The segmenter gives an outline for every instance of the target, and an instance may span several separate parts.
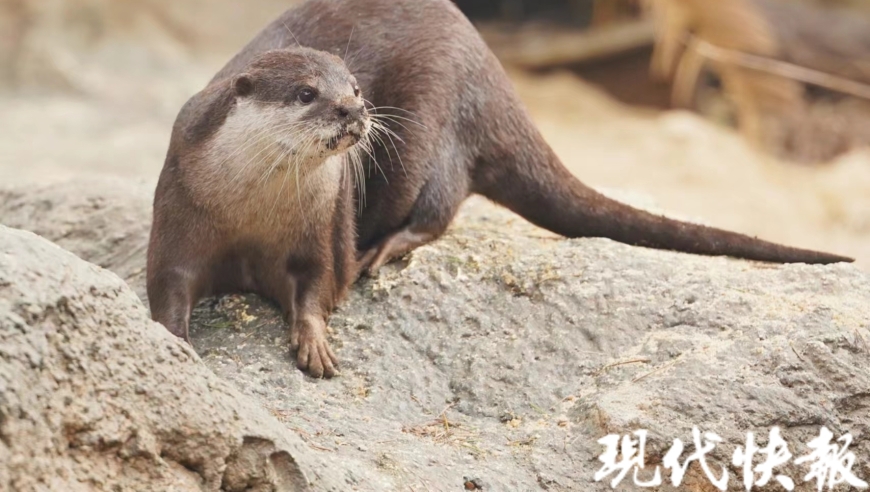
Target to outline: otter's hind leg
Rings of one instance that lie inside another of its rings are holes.
[[[462,203],[468,195],[467,177],[436,172],[423,187],[410,213],[405,226],[388,234],[373,246],[362,253],[358,260],[360,272],[374,277],[380,268],[391,261],[401,257],[413,250],[439,238],[447,229]]]
[[[412,224],[390,234],[378,244],[365,252],[360,259],[360,271],[371,276],[376,276],[379,269],[393,260],[401,257],[417,248],[433,241],[442,235],[446,228],[440,224]]]

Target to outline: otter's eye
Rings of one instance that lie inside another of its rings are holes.
[[[359,87],[358,86],[354,86],[354,95],[355,97],[359,97],[361,92]]]
[[[304,104],[309,104],[314,101],[317,95],[313,89],[309,88],[304,88],[299,92],[297,97],[300,102]]]

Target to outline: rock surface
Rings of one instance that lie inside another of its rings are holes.
[[[298,437],[203,366],[197,354],[150,320],[136,295],[116,275],[85,262],[32,233],[0,226],[0,490],[13,492],[48,491],[295,491],[310,490],[308,479],[324,484],[316,472],[305,474],[302,469],[324,469],[320,459],[309,452]]]
[[[0,189],[0,224],[33,232],[53,242],[83,259],[115,273],[136,289],[136,294],[145,299],[144,261],[147,251],[154,183],[149,182],[111,178],[95,178],[24,189]]]
[[[724,440],[707,458],[717,477],[726,466],[731,490],[742,490],[742,468],[731,464],[732,453],[752,431],[763,447],[771,427],[778,426],[795,457],[808,453],[807,443],[825,426],[837,437],[851,432],[855,475],[870,481],[870,276],[851,266],[772,265],[635,248],[600,239],[570,240],[560,239],[480,200],[471,200],[445,238],[384,269],[378,279],[361,281],[331,321],[333,345],[342,363],[342,377],[315,382],[296,371],[288,352],[287,331],[273,307],[254,296],[232,296],[203,302],[195,312],[192,333],[194,347],[209,368],[266,408],[308,445],[308,453],[330,465],[312,464],[317,474],[343,484],[335,490],[460,490],[476,481],[488,490],[612,490],[594,479],[604,447],[596,441],[607,435],[648,429],[647,464],[658,465],[676,437],[687,445],[681,464],[692,451],[692,427],[718,434]],[[0,198],[0,223],[38,226],[42,234],[59,241],[84,235],[96,221],[101,237],[124,237],[129,253],[147,240],[139,218],[120,220],[129,210],[148,209],[133,192],[121,199],[94,183],[31,191],[8,192]],[[144,256],[113,260],[104,241],[68,241],[67,246],[124,274],[144,262]],[[697,462],[691,466],[679,490],[715,491]],[[798,490],[816,490],[815,483],[803,483],[809,467],[792,463],[778,470],[796,480]],[[103,202],[105,216],[74,216],[75,203]],[[141,277],[127,277],[140,292]],[[630,490],[630,475],[618,490]],[[32,205],[48,199],[52,206]]]

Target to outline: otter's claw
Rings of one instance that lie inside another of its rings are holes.
[[[329,378],[339,375],[338,368],[338,360],[332,351],[326,338],[326,324],[319,320],[307,319],[309,320],[299,320],[291,333],[291,348],[297,352],[297,368],[308,373],[311,377],[318,378],[324,377]]]

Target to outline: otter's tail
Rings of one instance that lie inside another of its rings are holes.
[[[703,255],[724,256],[771,262],[823,264],[855,261],[850,258],[826,253],[794,248],[719,229],[678,221],[646,212],[608,198],[581,183],[565,168],[537,130],[515,119],[493,129],[490,148],[481,153],[474,171],[473,190],[517,213],[536,225],[567,237],[597,237],[608,238],[627,244]]]

